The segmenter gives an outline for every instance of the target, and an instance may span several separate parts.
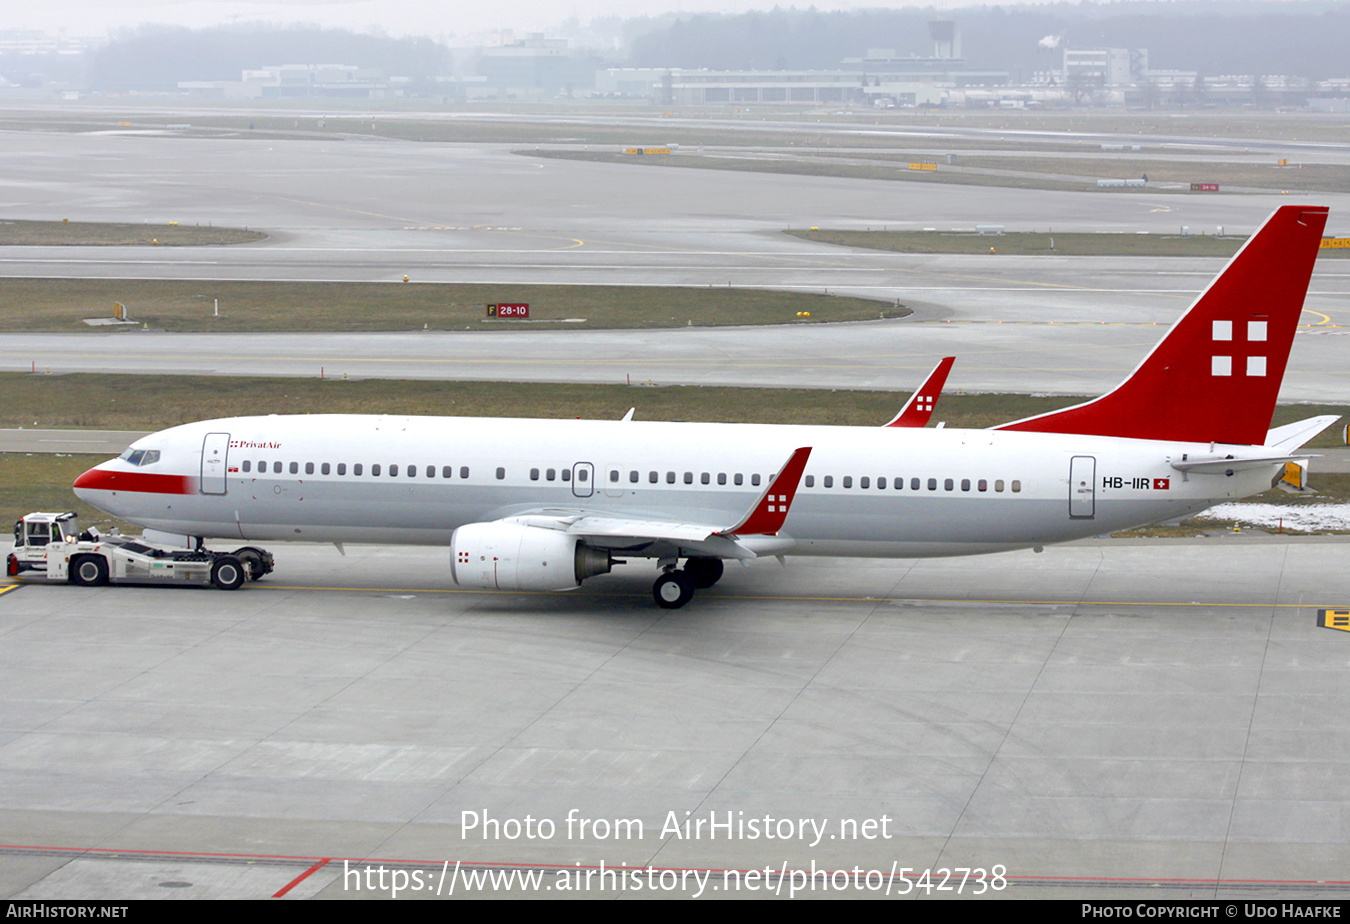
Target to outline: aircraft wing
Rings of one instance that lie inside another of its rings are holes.
[[[550,509],[509,518],[505,521],[527,526],[559,530],[585,540],[592,545],[617,551],[626,548],[644,548],[659,543],[665,543],[684,551],[715,558],[750,559],[767,552],[778,553],[791,544],[790,540],[775,541],[788,514],[811,451],[808,446],[796,450],[748,510],[733,522],[707,523],[669,519]]]

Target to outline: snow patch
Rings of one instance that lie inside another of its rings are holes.
[[[1218,505],[1204,512],[1201,517],[1226,521],[1233,521],[1274,528],[1282,527],[1299,531],[1350,530],[1350,504],[1321,504],[1288,506],[1254,503],[1227,503]]]

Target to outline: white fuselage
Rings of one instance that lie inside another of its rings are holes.
[[[1168,461],[1215,452],[1210,444],[984,430],[877,428],[615,421],[308,415],[235,418],[182,425],[141,439],[132,449],[160,452],[157,460],[137,466],[125,455],[86,473],[75,488],[85,500],[123,519],[165,532],[235,540],[288,540],[446,545],[458,526],[538,513],[603,515],[731,526],[751,506],[797,447],[813,450],[781,536],[787,554],[899,557],[973,554],[1070,540],[1190,515],[1218,502],[1267,489],[1277,465],[1225,473],[1182,475]]]

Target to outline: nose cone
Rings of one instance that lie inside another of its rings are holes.
[[[189,495],[197,492],[196,478],[167,472],[146,472],[130,466],[118,459],[111,459],[85,472],[75,480],[73,487],[78,497],[107,511],[125,517],[125,513],[111,507],[109,503],[116,503],[120,508],[142,504],[145,499],[156,497]]]
[[[80,475],[73,484],[73,490],[77,497],[86,502],[98,506],[101,499],[107,496],[106,492],[116,490],[117,472],[96,466]]]
[[[119,485],[119,475],[124,482],[127,473],[112,468],[118,459],[109,460],[93,467],[76,479],[76,484],[72,485],[77,497],[85,503],[106,511],[113,492],[120,489],[126,489],[126,485]]]

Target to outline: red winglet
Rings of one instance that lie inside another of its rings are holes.
[[[1255,445],[1264,444],[1328,215],[1326,206],[1284,206],[1275,211],[1125,381],[1104,396],[1074,407],[1005,424],[995,429],[1147,439]]]
[[[812,449],[808,446],[796,450],[785,465],[774,478],[751,510],[738,525],[723,531],[721,535],[735,534],[776,535],[782,527],[790,508]]]
[[[903,407],[898,415],[885,425],[889,427],[924,427],[929,422],[937,399],[941,392],[948,374],[956,357],[944,357],[930,373],[928,377]]]

